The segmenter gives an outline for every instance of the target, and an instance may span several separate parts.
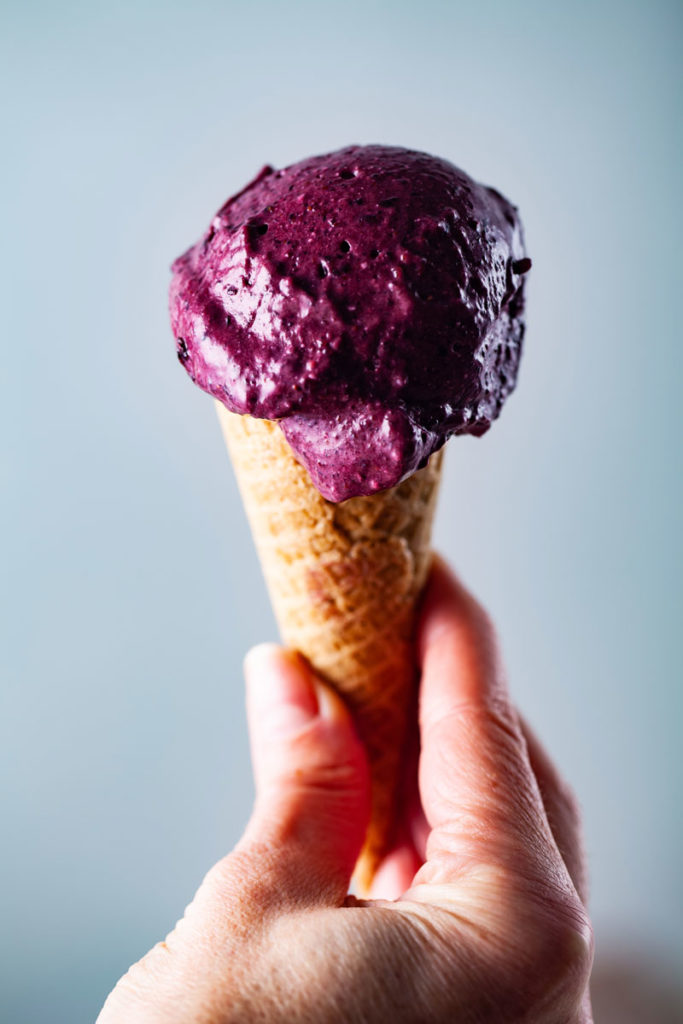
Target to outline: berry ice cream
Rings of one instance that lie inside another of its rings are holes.
[[[447,161],[398,147],[354,146],[277,171],[268,167],[223,206],[200,241],[174,263],[170,299],[171,319],[181,362],[194,381],[233,412],[278,421],[289,444],[322,495],[335,502],[391,487],[419,468],[452,434],[484,434],[515,385],[524,331],[524,274],[529,270],[517,209],[495,190],[479,185]]]

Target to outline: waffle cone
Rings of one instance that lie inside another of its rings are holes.
[[[369,756],[371,775],[371,820],[354,876],[358,889],[365,893],[391,838],[400,763],[406,737],[407,718],[414,696],[416,675],[412,643],[415,608],[430,566],[430,535],[440,476],[442,451],[435,454],[426,466],[395,487],[367,497],[358,497],[336,504],[323,499],[294,455],[276,423],[231,413],[217,402],[219,416],[283,641],[306,657],[321,677],[339,691],[351,708]]]

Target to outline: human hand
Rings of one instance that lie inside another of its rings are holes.
[[[365,833],[369,811],[368,770],[364,752],[343,702],[316,678],[301,658],[268,644],[256,649],[247,658],[248,709],[257,795],[252,818],[237,848],[211,869],[178,925],[121,979],[102,1009],[97,1024],[231,1024],[235,1022],[433,1022],[591,1024],[588,982],[592,956],[591,928],[584,908],[585,884],[576,804],[539,745],[511,705],[498,658],[493,630],[484,612],[441,564],[436,564],[427,590],[417,634],[421,673],[419,729],[421,751],[408,768],[396,845],[379,870],[370,901],[347,896],[351,873]]]

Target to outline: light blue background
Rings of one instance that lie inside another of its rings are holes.
[[[435,151],[506,193],[521,207],[534,266],[529,283],[527,348],[518,391],[489,435],[451,444],[435,540],[493,612],[500,627],[515,697],[547,742],[584,804],[599,958],[631,954],[664,972],[681,957],[680,528],[681,253],[681,8],[676,2],[534,2],[154,3],[28,3],[3,4],[0,72],[3,101],[2,242],[3,635],[0,1019],[8,1024],[90,1022],[117,976],[175,923],[205,870],[238,839],[253,795],[243,715],[241,657],[248,646],[276,632],[210,399],[190,385],[176,361],[165,307],[169,263],[202,232],[217,207],[267,160],[280,165],[353,142],[385,141]]]

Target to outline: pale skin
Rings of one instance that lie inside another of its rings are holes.
[[[257,797],[251,821],[236,849],[211,869],[175,929],[128,971],[108,997],[97,1024],[231,1024],[235,1022],[448,1024],[592,1024],[588,986],[592,955],[578,812],[573,796],[510,701],[491,624],[485,612],[441,563],[436,563],[424,600],[416,640],[421,672],[417,753],[406,762],[397,843],[378,870],[370,900],[348,897],[350,880],[367,824],[369,807],[367,759],[346,707],[298,657],[271,644],[258,647],[246,658],[247,702]]]

